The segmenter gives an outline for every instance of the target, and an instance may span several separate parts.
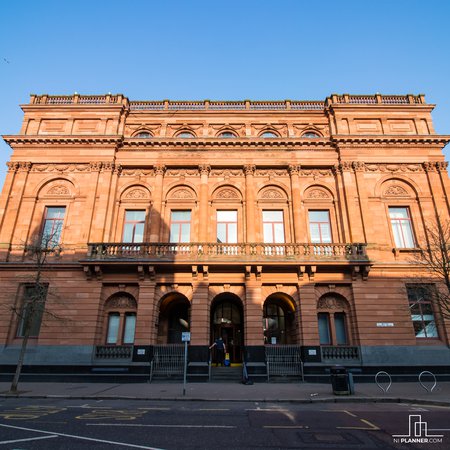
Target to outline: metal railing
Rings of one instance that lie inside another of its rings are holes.
[[[303,368],[303,363],[301,357],[301,347],[296,345],[266,345],[265,349],[267,369],[267,380],[269,381],[271,376],[298,376],[304,379]]]
[[[324,244],[298,243],[275,244],[253,243],[224,244],[220,243],[135,243],[88,243],[88,258],[101,260],[118,259],[152,259],[156,260],[167,259],[212,260],[217,259],[224,260],[228,259],[251,260],[285,260],[314,261],[318,260],[347,261],[357,261],[368,260],[365,244],[336,243]]]
[[[164,345],[155,345],[153,348],[153,358],[150,364],[150,383],[154,376],[162,376],[166,377],[177,376],[183,376],[184,370],[184,344],[166,344]]]
[[[351,361],[360,361],[360,356],[359,347],[355,346],[321,346],[321,357],[323,362]]]
[[[125,346],[100,345],[95,347],[95,359],[131,359],[132,355],[133,346],[129,345]]]

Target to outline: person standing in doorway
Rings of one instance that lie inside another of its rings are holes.
[[[219,336],[215,341],[209,348],[211,349],[216,346],[216,366],[220,365],[224,367],[224,362],[226,350],[225,342],[223,340],[221,336]]]

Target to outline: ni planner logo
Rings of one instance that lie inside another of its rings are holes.
[[[408,434],[402,435],[392,435],[394,443],[442,443],[442,439],[444,435],[438,434],[430,434],[429,431],[434,431],[428,429],[428,423],[422,419],[422,415],[409,415],[409,425]]]

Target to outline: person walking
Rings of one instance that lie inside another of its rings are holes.
[[[216,346],[216,367],[220,363],[221,366],[224,366],[224,362],[226,350],[225,342],[223,340],[221,336],[219,336],[215,341],[209,348],[210,349],[211,349]]]

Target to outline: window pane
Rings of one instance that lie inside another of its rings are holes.
[[[411,285],[407,287],[408,298],[411,314],[411,318],[413,325],[416,338],[438,338],[438,333],[434,317],[431,300],[433,296],[433,285]]]
[[[392,230],[395,244],[397,248],[415,248],[415,243],[413,235],[411,221],[409,212],[408,208],[389,207],[389,212],[391,223]]]
[[[190,242],[190,223],[183,223],[181,227],[181,232],[180,241],[178,242],[182,242],[185,243]]]
[[[135,227],[135,231],[134,238],[133,242],[139,242],[137,243],[143,242],[144,234],[144,224],[142,223],[138,223]]]
[[[187,210],[183,211],[172,211],[172,217],[171,215],[172,221],[172,222],[181,221],[190,221],[191,217],[191,211]]]
[[[132,344],[134,341],[135,328],[136,320],[136,315],[133,313],[127,313],[125,316],[125,323],[124,332],[123,343],[126,344]]]
[[[126,213],[126,220],[127,222],[134,221],[144,221],[145,219],[145,211],[141,210],[127,210]]]
[[[266,222],[283,222],[283,212],[278,210],[265,210],[267,211],[263,211],[263,221]]]
[[[125,224],[124,229],[123,238],[123,242],[129,243],[133,242],[133,224]]]
[[[272,243],[274,242],[273,237],[273,231],[272,224],[268,223],[264,223],[263,226],[263,230],[264,238],[263,238],[265,243]]]
[[[170,242],[180,242],[180,224],[174,223],[171,224],[170,237]]]
[[[310,231],[311,243],[331,243],[332,241],[331,228],[328,210],[310,210],[308,213]]]
[[[107,344],[116,344],[118,339],[119,324],[120,320],[120,315],[117,313],[113,313],[109,315],[108,326],[107,340]]]
[[[319,336],[320,344],[322,345],[326,345],[331,343],[330,338],[329,319],[329,315],[326,313],[319,313],[318,316]]]
[[[51,248],[57,246],[60,242],[60,238],[64,219],[65,211],[65,207],[47,207],[45,211],[45,215],[42,234],[41,243],[43,247]]]
[[[233,210],[225,211],[218,210],[217,213],[217,222],[237,222],[237,211]]]
[[[338,345],[343,345],[347,344],[346,328],[345,323],[345,314],[341,313],[336,313],[334,316],[335,323],[336,337],[336,341]]]
[[[221,243],[226,242],[226,224],[222,223],[218,223],[217,226],[217,242]]]
[[[237,235],[237,223],[230,223],[232,224],[228,224],[228,243],[236,243],[238,242]]]
[[[276,223],[275,225],[274,223],[274,242],[277,243],[284,243],[284,228],[283,224]]]

